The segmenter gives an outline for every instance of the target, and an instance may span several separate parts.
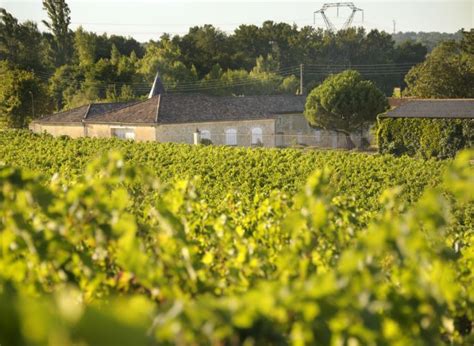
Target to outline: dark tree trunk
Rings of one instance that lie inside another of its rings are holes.
[[[346,148],[349,150],[351,150],[355,148],[356,147],[352,140],[350,136],[350,134],[346,133],[345,132],[346,140]]]

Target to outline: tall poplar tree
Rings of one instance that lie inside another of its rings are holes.
[[[69,29],[71,19],[70,16],[70,10],[65,0],[43,0],[43,9],[47,11],[49,21],[43,21],[46,27],[51,31],[54,36],[54,46],[56,54],[56,65],[59,66],[63,65],[69,61],[72,55],[73,50],[72,35]]]

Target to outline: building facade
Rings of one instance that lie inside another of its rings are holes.
[[[56,136],[65,135],[73,138],[84,137],[114,137],[142,141],[172,142],[194,144],[196,138],[200,141],[217,145],[281,147],[296,146],[310,146],[326,148],[345,148],[347,144],[345,135],[330,131],[312,128],[304,117],[305,96],[287,95],[231,97],[210,96],[194,94],[166,94],[159,79],[155,79],[153,88],[148,99],[143,101],[126,103],[108,103],[92,104],[67,111],[58,113],[33,121],[30,125],[31,130],[38,133],[46,132]],[[357,145],[361,144],[362,137],[368,137],[368,133],[351,135],[353,142]]]

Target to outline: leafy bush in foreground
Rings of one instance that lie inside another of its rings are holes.
[[[329,170],[321,170],[310,176],[304,188],[292,199],[277,191],[259,199],[255,209],[247,209],[230,197],[222,208],[215,209],[200,197],[192,182],[180,180],[164,187],[142,169],[127,165],[120,155],[112,154],[90,164],[82,175],[77,176],[73,184],[66,184],[56,177],[49,183],[23,170],[8,167],[0,168],[0,307],[0,343],[9,344],[238,344],[409,344],[473,343],[470,324],[473,319],[473,211],[474,181],[470,163],[472,152],[462,154],[446,172],[443,185],[426,191],[418,202],[410,207],[398,200],[399,189],[388,190],[380,198],[381,213],[366,221],[361,220],[362,213],[347,196],[336,195]]]

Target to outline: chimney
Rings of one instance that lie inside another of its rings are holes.
[[[158,72],[157,73],[154,80],[153,85],[148,97],[149,99],[155,96],[166,93],[165,92],[165,89]]]

